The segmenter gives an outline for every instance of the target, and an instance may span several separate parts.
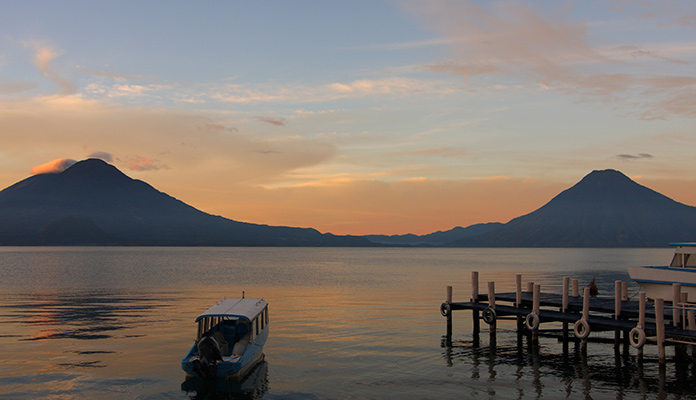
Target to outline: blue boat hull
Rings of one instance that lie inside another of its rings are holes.
[[[263,351],[263,347],[268,337],[268,327],[265,327],[249,344],[241,357],[223,357],[223,360],[216,363],[216,370],[215,377],[236,380],[241,380],[256,364],[264,359]],[[182,369],[189,375],[203,379],[207,378],[198,375],[194,367],[193,360],[197,358],[197,347],[195,343],[182,361]]]

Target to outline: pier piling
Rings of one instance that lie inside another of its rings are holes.
[[[489,325],[491,334],[495,334],[496,330],[497,320],[497,316],[495,312],[495,282],[489,280],[488,285],[488,307],[484,311],[484,316],[485,320]]]
[[[621,310],[621,304],[623,296],[622,295],[623,291],[622,290],[622,282],[616,279],[615,284],[615,303],[614,307],[615,309],[614,316],[616,320],[620,320]],[[615,347],[619,347],[620,341],[621,329],[617,327],[615,330]]]
[[[568,306],[569,302],[568,294],[570,282],[570,277],[564,277],[563,280],[562,299],[561,312],[565,314],[568,310]],[[562,333],[563,337],[563,341],[567,346],[568,336],[568,322],[563,322]]]
[[[695,311],[692,309],[687,311],[687,313],[688,329],[691,331],[696,331],[696,322]],[[696,362],[696,347],[695,345],[691,345],[692,360]]]
[[[474,304],[479,302],[479,275],[478,271],[471,271],[471,300]],[[478,308],[472,308],[471,315],[473,319],[474,333],[474,339],[478,342],[479,332],[481,332],[481,327],[479,324],[479,313]]]
[[[573,279],[572,282],[572,295],[575,297],[579,297],[579,286],[578,281],[577,279]]]
[[[673,326],[678,327],[680,326],[680,310],[678,306],[681,300],[681,284],[677,283],[672,283],[672,306]]]
[[[643,337],[645,331],[646,309],[646,292],[639,292],[639,316],[637,328],[639,329],[639,332],[643,332]],[[637,354],[638,362],[642,362],[643,356],[643,349],[644,345],[640,345],[637,349],[638,349]]]
[[[515,308],[522,308],[522,274],[516,274],[516,287]],[[517,330],[521,333],[523,326],[523,319],[521,315],[518,315],[516,321],[517,319]]]
[[[665,353],[664,342],[665,338],[664,315],[664,299],[656,299],[655,302],[656,326],[657,335],[658,361],[660,364],[664,364],[666,360]]]
[[[453,290],[452,286],[447,286],[447,292],[446,301],[449,306],[449,311],[446,316],[447,318],[447,337],[449,341],[451,341],[452,333],[452,315],[451,306],[453,298],[452,295],[452,290]]]

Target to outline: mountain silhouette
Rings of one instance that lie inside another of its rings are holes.
[[[34,175],[0,191],[0,245],[76,245],[87,244],[167,246],[368,246],[373,244],[363,237],[322,234],[314,229],[272,226],[240,222],[205,213],[153,188],[145,182],[128,177],[112,165],[97,159],[88,159],[77,163],[60,173]]]
[[[373,242],[388,245],[431,246],[440,246],[462,239],[477,236],[494,230],[501,226],[501,223],[483,223],[469,226],[465,228],[459,226],[447,231],[439,231],[424,235],[404,234],[406,235],[369,235],[363,236]]]
[[[495,230],[475,237],[458,240],[447,245],[455,247],[661,247],[673,242],[696,240],[696,208],[682,204],[637,183],[616,170],[601,170],[590,173],[574,186],[562,192],[542,207],[531,213],[514,219]]]

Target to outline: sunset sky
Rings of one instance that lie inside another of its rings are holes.
[[[129,175],[206,212],[246,222],[307,227],[337,234],[422,234],[485,222],[504,222],[534,210],[593,170],[612,168],[682,203],[696,206],[696,1],[350,1],[113,1],[9,1],[0,3],[0,190],[31,175],[34,167],[59,159],[103,158]]]

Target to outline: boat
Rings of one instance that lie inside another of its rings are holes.
[[[688,302],[696,302],[696,243],[674,243],[669,245],[675,247],[675,253],[669,266],[646,266],[628,267],[628,271],[631,278],[638,283],[649,299],[656,299],[660,298],[667,301],[672,301],[673,297],[672,285],[675,283],[681,284],[681,293],[688,293]]]
[[[198,327],[195,342],[181,362],[182,368],[188,376],[204,379],[224,378],[239,381],[258,363],[264,360],[263,347],[268,338],[269,326],[268,304],[264,299],[243,298],[224,299],[218,302],[195,319]]]

